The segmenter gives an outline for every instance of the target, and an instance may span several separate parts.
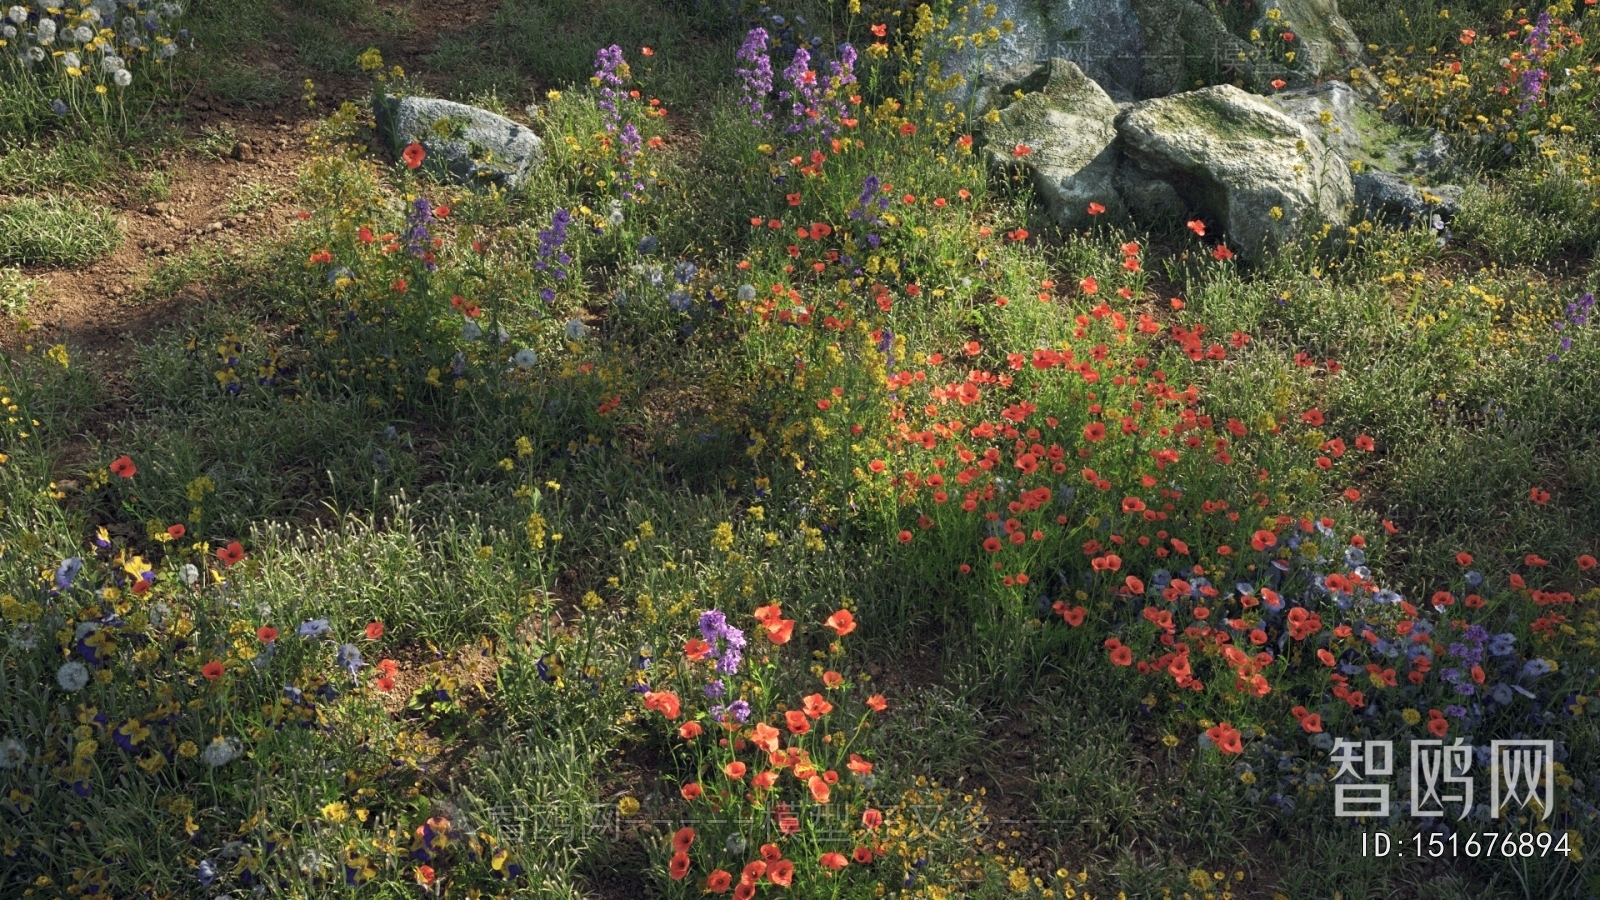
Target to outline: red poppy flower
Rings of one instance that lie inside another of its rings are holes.
[[[1087,213],[1091,216],[1097,216],[1105,212],[1106,208],[1097,202],[1091,202],[1087,205]]]
[[[853,851],[852,858],[858,864],[868,864],[872,862],[873,856],[872,849],[862,846],[857,848]]]
[[[436,876],[435,870],[430,866],[425,864],[419,866],[416,871],[416,879],[419,884],[425,886],[432,885]]]
[[[1270,83],[1275,90],[1281,90],[1288,83],[1281,79],[1273,79]]]
[[[1430,719],[1427,727],[1430,732],[1437,737],[1442,738],[1449,732],[1449,724],[1448,720],[1442,717],[1436,717]]]
[[[736,760],[728,763],[723,767],[724,774],[728,777],[734,780],[741,780],[747,772],[747,767],[745,763]]]
[[[205,664],[201,670],[202,675],[208,680],[214,681],[220,678],[224,673],[224,665],[219,661],[214,660]]]
[[[833,871],[839,871],[847,866],[849,861],[845,856],[836,852],[823,853],[818,862],[824,868]]]
[[[1240,732],[1226,722],[1222,722],[1204,732],[1222,752],[1229,754],[1237,754],[1243,751]]]
[[[1086,426],[1083,433],[1086,440],[1093,442],[1097,442],[1103,440],[1106,435],[1106,430],[1104,424],[1098,422],[1094,422]]]
[[[1579,568],[1583,571],[1587,571],[1596,567],[1597,561],[1594,556],[1587,554],[1583,554],[1578,557],[1576,561]]]
[[[420,167],[426,157],[426,153],[423,147],[417,142],[414,142],[405,148],[402,154],[403,159],[408,168],[413,169]]]
[[[1529,499],[1536,504],[1543,505],[1548,503],[1551,497],[1550,493],[1538,487],[1532,487],[1529,492]]]
[[[785,713],[785,720],[788,730],[794,734],[805,734],[811,729],[810,722],[803,711],[797,710],[790,710]]]
[[[727,892],[732,884],[732,877],[730,873],[721,869],[716,869],[708,877],[706,890],[718,894]]]
[[[692,801],[699,798],[703,792],[701,785],[697,783],[689,783],[684,785],[680,789],[680,795],[687,801]]]
[[[137,472],[137,468],[129,456],[123,455],[112,462],[109,469],[112,473],[124,478],[132,478]]]
[[[794,867],[792,861],[781,859],[771,860],[766,872],[767,879],[775,885],[785,888],[789,887],[792,883]],[[765,854],[765,847],[775,845],[764,845],[763,851]]]
[[[644,708],[661,712],[669,720],[677,718],[681,712],[681,701],[675,693],[669,691],[645,693]]]
[[[690,859],[686,852],[680,851],[674,854],[669,863],[669,875],[674,880],[682,880],[688,873],[690,866]]]
[[[278,630],[270,626],[263,626],[257,630],[257,637],[261,642],[269,644],[276,640],[279,634]]]
[[[1131,649],[1124,645],[1119,645],[1111,650],[1110,658],[1113,663],[1119,666],[1125,667],[1131,665],[1133,661],[1133,655]]]
[[[677,830],[672,839],[671,845],[674,852],[687,852],[692,846],[696,837],[696,831],[691,827],[686,826]]]
[[[887,706],[886,698],[879,693],[868,698],[865,702],[868,707],[876,712],[882,712],[886,710]]]
[[[900,127],[899,131],[902,136],[909,136],[915,134],[918,128],[911,122],[905,122]]]
[[[167,527],[166,531],[172,538],[176,539],[184,537],[186,533],[186,527],[180,523]]]
[[[245,554],[239,541],[233,541],[216,551],[216,555],[225,566],[231,566],[242,560]]]
[[[698,722],[690,721],[681,726],[678,731],[679,736],[687,741],[699,737],[703,732],[703,728]]]
[[[367,639],[376,641],[381,638],[385,631],[385,625],[380,621],[372,621],[365,629],[365,634]]]
[[[1186,223],[1188,229],[1198,236],[1204,236],[1206,232],[1206,228],[1204,222],[1200,220],[1191,220]]]
[[[1224,245],[1219,245],[1212,251],[1213,258],[1218,261],[1225,261],[1234,258],[1234,254],[1229,248]]]
[[[886,23],[879,23],[870,26],[871,33],[876,37],[886,37],[887,26]]]
[[[1309,714],[1302,718],[1300,722],[1302,728],[1305,732],[1313,734],[1320,733],[1323,729],[1320,714]]]

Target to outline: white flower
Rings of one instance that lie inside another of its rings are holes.
[[[3,37],[8,40],[16,38],[18,32],[16,28],[10,25],[6,25],[0,28],[0,37]]]
[[[620,227],[624,222],[624,216],[621,202],[617,200],[611,201],[610,210],[606,220],[612,227]]]
[[[67,52],[61,58],[62,65],[68,68],[81,68],[81,61],[77,54],[73,52]]]
[[[87,668],[83,663],[76,661],[69,661],[61,666],[57,672],[56,679],[61,688],[69,693],[78,691],[86,685],[90,676]]]
[[[588,334],[589,330],[588,326],[579,319],[573,318],[568,321],[565,326],[565,335],[570,340],[576,341],[582,339]]]
[[[24,7],[18,6],[11,6],[7,12],[7,18],[17,25],[25,24],[28,16],[28,12]]]
[[[538,361],[538,356],[536,352],[531,349],[525,348],[518,351],[513,357],[513,362],[520,368],[530,368],[536,365]]]
[[[36,38],[39,44],[44,45],[49,45],[54,42],[57,32],[57,26],[53,19],[46,18],[40,21],[37,27]]]
[[[119,69],[113,76],[114,83],[120,88],[126,88],[131,84],[132,78],[131,72],[126,69]]]
[[[193,587],[198,582],[200,575],[198,568],[192,564],[185,564],[179,571],[180,580],[187,586]]]
[[[474,320],[467,318],[464,322],[462,329],[462,336],[464,340],[471,341],[475,341],[483,335],[481,327]]]
[[[217,737],[208,745],[202,753],[202,758],[205,763],[214,768],[227,764],[239,755],[240,747],[237,739]]]
[[[27,57],[30,61],[35,63],[42,62],[46,57],[45,51],[39,47],[36,46],[28,48]]]
[[[176,55],[178,51],[176,44],[170,43],[166,43],[161,46],[157,52],[158,56],[162,58],[170,58]]]
[[[114,55],[107,55],[102,60],[102,68],[106,74],[112,74],[123,69],[125,64],[122,58]]]
[[[740,285],[737,291],[737,298],[742,302],[750,302],[754,301],[757,295],[757,291],[753,285],[747,283]]]
[[[93,40],[96,32],[90,27],[86,25],[80,25],[73,29],[70,33],[71,38],[78,43],[87,43]]]
[[[0,770],[19,768],[27,762],[28,755],[25,745],[13,738],[0,739]]]

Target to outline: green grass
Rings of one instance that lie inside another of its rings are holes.
[[[42,200],[26,198],[0,202],[0,263],[17,265],[82,266],[115,251],[123,239],[123,233],[115,215],[103,207],[88,205],[77,199],[64,197],[47,197]]]

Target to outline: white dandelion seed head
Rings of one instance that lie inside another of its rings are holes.
[[[567,338],[574,341],[580,340],[586,336],[589,332],[588,326],[578,318],[572,318],[566,323],[564,331]]]
[[[157,56],[164,59],[174,57],[178,52],[178,48],[176,44],[170,43],[162,45],[157,52]]]
[[[37,644],[37,633],[32,623],[25,623],[17,628],[10,637],[11,644],[20,650],[29,651],[35,648]]]
[[[518,351],[513,357],[514,363],[520,368],[530,368],[536,365],[538,361],[538,356],[536,352],[531,349],[525,348]]]
[[[187,586],[193,587],[198,581],[200,576],[198,568],[192,564],[185,564],[179,571],[180,580]]]
[[[125,65],[123,58],[113,55],[107,55],[102,60],[102,69],[107,74],[112,74],[123,69]]]
[[[19,768],[27,763],[28,756],[27,749],[21,742],[13,738],[0,739],[0,770],[5,770]]]
[[[61,61],[62,65],[69,68],[77,68],[81,67],[81,61],[77,54],[73,52],[67,52],[62,56]]]
[[[220,767],[235,759],[239,754],[241,748],[237,739],[217,737],[202,751],[202,759],[208,765],[214,768]]]
[[[137,34],[131,34],[126,39],[127,46],[133,49],[138,49],[143,47],[145,42],[143,38]]]
[[[131,72],[126,69],[119,69],[113,76],[114,83],[120,88],[125,88],[129,86],[133,80]]]
[[[44,19],[39,22],[36,31],[36,39],[40,45],[49,45],[53,43],[57,34],[57,25],[53,19]]]
[[[34,63],[43,62],[47,55],[42,48],[36,46],[27,48],[27,59]]]
[[[94,29],[86,25],[80,25],[70,31],[70,37],[77,43],[84,44],[88,43],[94,39],[95,33]]]
[[[69,694],[82,689],[88,683],[90,675],[86,666],[81,662],[74,660],[63,664],[56,673],[56,679],[60,687]]]
[[[482,336],[483,332],[481,328],[473,319],[466,318],[462,327],[462,338],[467,341],[476,341]]]
[[[751,284],[746,283],[739,286],[737,293],[738,300],[748,303],[754,301],[757,295],[755,287]]]
[[[18,25],[25,24],[28,16],[28,12],[24,7],[18,6],[12,6],[8,9],[6,18]]]
[[[0,28],[0,35],[9,40],[11,39],[15,39],[18,33],[16,28],[10,25],[6,25]]]

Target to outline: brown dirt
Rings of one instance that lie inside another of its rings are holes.
[[[190,306],[216,299],[205,284],[194,285],[169,296],[145,296],[152,275],[162,265],[185,255],[213,251],[238,252],[294,221],[294,210],[287,200],[296,172],[307,156],[306,139],[312,123],[346,100],[363,101],[371,89],[367,78],[335,76],[307,69],[295,57],[264,46],[241,59],[297,85],[310,76],[318,86],[315,109],[298,98],[252,108],[208,94],[202,84],[180,107],[184,123],[182,149],[163,151],[153,166],[169,180],[170,197],[162,202],[141,201],[136,183],[126,182],[91,199],[115,209],[127,237],[116,253],[82,268],[25,267],[25,274],[42,279],[47,287],[25,317],[42,329],[30,342],[70,339],[74,348],[111,361],[133,341],[172,321]],[[394,10],[415,27],[407,34],[385,40],[367,23],[346,28],[347,47],[386,46],[385,63],[402,67],[430,91],[443,89],[441,79],[421,70],[421,60],[437,46],[441,34],[465,28],[492,16],[498,4],[456,0],[379,2],[379,10]],[[253,182],[269,188],[279,199],[249,213],[230,214],[228,201]],[[195,150],[207,133],[225,129],[237,138],[231,146],[220,148],[221,158]],[[15,336],[6,336],[0,343],[21,343]]]

